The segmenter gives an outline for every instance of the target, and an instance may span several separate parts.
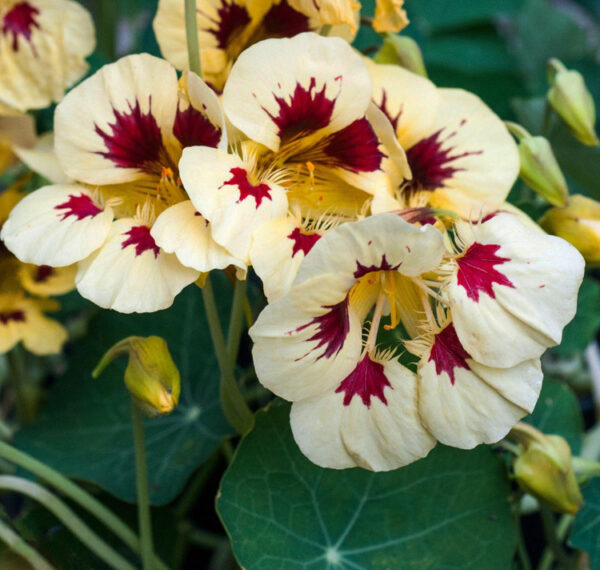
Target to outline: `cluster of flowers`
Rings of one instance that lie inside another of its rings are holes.
[[[573,317],[585,263],[578,252],[563,240],[549,236],[504,200],[520,171],[517,147],[500,119],[476,96],[459,89],[439,89],[428,80],[396,66],[378,65],[356,53],[346,41],[356,29],[357,6],[340,2],[200,3],[198,23],[205,80],[185,69],[179,80],[175,68],[187,68],[182,0],[161,1],[154,27],[166,61],[147,55],[132,55],[108,65],[73,89],[55,109],[55,152],[69,182],[40,188],[19,202],[2,228],[1,238],[22,262],[55,267],[77,266],[75,281],[80,294],[101,306],[123,312],[154,311],[168,307],[183,288],[212,270],[234,266],[242,279],[251,265],[262,281],[269,303],[251,330],[258,379],[276,394],[294,402],[291,419],[294,435],[303,452],[317,464],[338,469],[358,465],[375,471],[395,468],[425,456],[437,441],[463,448],[500,440],[535,405],[541,385],[540,354],[560,340],[563,327]],[[335,38],[315,34],[324,27],[341,26]],[[401,7],[393,3],[379,13],[402,17]]]

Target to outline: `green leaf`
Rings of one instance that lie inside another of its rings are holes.
[[[590,557],[591,563],[591,567],[594,569],[600,568],[600,478],[593,478],[583,489],[584,506],[576,516],[570,539],[570,543],[575,547],[587,552]]]
[[[507,498],[509,488],[506,473],[498,458],[486,447],[465,451],[438,446],[427,458],[404,468],[389,473],[373,473],[358,469],[337,471],[319,468],[304,457],[294,442],[289,425],[289,405],[278,401],[257,415],[256,427],[241,443],[231,464],[223,479],[217,502],[217,509],[232,540],[234,552],[240,564],[249,570],[311,569],[340,568],[379,570],[484,568],[488,570],[509,568],[516,539]]]
[[[135,468],[129,397],[123,382],[123,373],[128,359],[123,358],[110,365],[97,380],[92,379],[91,372],[103,354],[117,341],[130,335],[158,335],[165,339],[181,374],[182,391],[179,405],[170,416],[145,421],[151,503],[158,504],[169,502],[179,493],[191,473],[231,431],[221,411],[218,392],[219,375],[205,318],[200,291],[193,285],[179,295],[171,309],[147,315],[124,315],[109,311],[102,311],[92,319],[87,335],[73,346],[68,361],[68,370],[56,383],[39,418],[19,431],[15,440],[16,446],[67,475],[94,482],[121,499],[135,501]],[[215,285],[229,299],[231,289],[222,275]]]
[[[532,425],[547,434],[554,434],[562,436],[570,445],[573,455],[578,455],[581,450],[583,431],[583,420],[576,396],[570,388],[563,382],[546,377],[543,386],[538,402],[532,414],[526,417],[524,421]]]
[[[558,356],[568,358],[582,352],[595,338],[600,328],[600,285],[596,280],[586,277],[581,285],[577,302],[577,312],[574,318],[565,328],[563,334],[563,341],[559,346],[554,348],[552,352]]]

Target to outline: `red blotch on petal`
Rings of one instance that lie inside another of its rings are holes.
[[[59,214],[62,222],[71,216],[76,217],[78,221],[89,217],[92,218],[104,211],[95,204],[91,197],[83,193],[79,195],[69,195],[69,199],[65,202],[54,207],[55,210],[65,210]]]
[[[120,112],[115,109],[114,114],[115,120],[106,131],[95,125],[95,132],[102,137],[107,151],[99,151],[98,154],[111,161],[117,166],[123,168],[135,168],[148,173],[160,173],[162,168],[161,164],[167,157],[167,152],[164,146],[161,131],[151,111],[151,97],[149,97],[149,109],[147,113],[142,112],[138,99],[134,105],[128,103],[129,111]]]
[[[383,156],[379,149],[379,142],[371,126],[365,117],[355,121],[343,129],[328,137],[324,152],[328,157],[332,159],[333,165],[355,172],[371,172],[379,170]]]
[[[15,53],[18,49],[18,38],[22,37],[29,42],[31,38],[34,28],[41,29],[35,18],[40,14],[39,10],[27,2],[20,2],[12,7],[4,16],[2,22],[2,33],[5,35],[12,34],[12,48]]]
[[[257,185],[251,184],[248,180],[247,171],[242,168],[235,167],[230,170],[232,177],[223,183],[220,188],[226,185],[230,185],[237,186],[240,193],[240,198],[236,201],[239,203],[250,197],[254,198],[255,202],[256,208],[260,207],[263,199],[273,200],[270,193],[271,189],[267,184],[261,183]]]
[[[397,128],[400,118],[402,114],[402,109],[400,109],[396,115],[393,115],[391,111],[387,107],[388,102],[387,99],[387,93],[385,89],[382,89],[382,98],[379,104],[376,104],[379,108],[384,114],[390,122],[395,132]]]
[[[366,266],[361,264],[357,259],[356,264],[356,269],[353,275],[355,279],[358,279],[369,273],[376,271],[389,270],[396,270],[402,265],[399,263],[393,267],[386,259],[386,254],[382,254],[381,263],[377,265]]]
[[[315,350],[323,349],[322,353],[318,356],[317,361],[324,357],[329,358],[338,354],[341,350],[350,328],[348,305],[348,297],[343,301],[335,305],[328,306],[324,306],[323,309],[329,309],[326,313],[314,318],[308,323],[296,329],[292,332],[299,332],[313,325],[317,325],[317,329],[314,335],[309,338],[305,342],[318,341],[318,344],[306,354],[295,360],[300,360]]]
[[[207,116],[197,109],[190,107],[182,111],[178,108],[175,119],[173,130],[173,134],[183,148],[194,146],[206,146],[216,148],[221,138],[221,129],[213,125],[210,121]]]
[[[305,32],[310,30],[308,17],[292,8],[286,0],[282,0],[279,4],[274,4],[264,17],[263,22],[267,37],[292,37],[300,33]]]
[[[55,272],[54,268],[46,265],[38,266],[33,280],[37,283],[42,283],[48,280]]]
[[[25,322],[26,318],[24,312],[20,310],[16,311],[6,312],[0,312],[0,324],[6,325],[10,322]]]
[[[455,374],[454,372],[456,368],[471,369],[465,360],[471,357],[463,347],[458,338],[453,324],[451,323],[436,335],[431,350],[428,362],[432,361],[435,363],[436,373],[439,377],[445,371],[448,375],[453,386],[455,382]]]
[[[446,180],[452,177],[455,173],[465,169],[452,166],[453,162],[461,158],[468,156],[480,154],[484,151],[467,151],[457,154],[452,154],[455,147],[448,145],[443,149],[444,144],[456,135],[458,131],[454,131],[442,139],[443,128],[428,137],[421,140],[407,151],[407,158],[413,177],[409,187],[410,189],[431,191],[443,187]]]
[[[351,404],[352,398],[356,395],[360,397],[365,406],[370,407],[372,397],[378,397],[382,403],[387,404],[387,400],[384,394],[384,389],[391,386],[384,372],[384,366],[380,363],[372,361],[367,353],[351,373],[344,379],[336,390],[336,393],[344,393],[343,405],[347,406]]]
[[[484,292],[494,300],[495,294],[493,287],[494,282],[514,289],[514,284],[503,274],[494,267],[507,262],[511,259],[500,257],[495,253],[500,249],[500,245],[475,243],[471,245],[457,261],[458,266],[457,279],[458,284],[464,288],[469,298],[478,303],[480,292]]]
[[[321,237],[321,235],[316,233],[308,234],[304,233],[298,228],[294,228],[294,230],[286,237],[294,242],[293,247],[292,258],[300,251],[302,251],[304,255],[307,255],[314,245]]]
[[[283,141],[291,139],[298,135],[310,133],[329,125],[335,104],[335,100],[330,100],[325,96],[326,84],[323,85],[320,91],[316,91],[316,79],[312,76],[307,90],[298,83],[288,102],[284,97],[273,95],[279,107],[278,115],[273,115],[262,107],[278,128],[279,137]]]
[[[156,244],[150,232],[150,228],[144,225],[142,225],[133,227],[122,235],[128,236],[128,238],[121,243],[122,250],[129,246],[135,246],[135,255],[138,256],[142,255],[146,251],[153,251],[155,258],[160,254],[160,249]]]
[[[208,15],[200,10],[197,11],[211,21],[216,27],[205,30],[214,36],[218,47],[224,50],[231,42],[242,30],[246,26],[250,23],[250,17],[245,7],[239,5],[232,1],[223,0],[218,9],[216,18],[209,17]]]

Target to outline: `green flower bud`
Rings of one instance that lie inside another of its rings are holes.
[[[515,477],[521,488],[549,506],[555,511],[563,513],[576,514],[583,504],[583,499],[575,475],[572,463],[570,446],[562,437],[554,435],[547,435],[529,425],[520,422],[510,432],[511,436],[520,441],[519,452],[513,463],[513,469]]]
[[[92,375],[96,379],[107,365],[119,356],[129,354],[129,360],[124,377],[125,384],[132,397],[144,412],[151,417],[170,413],[177,405],[180,393],[180,374],[170,355],[167,344],[162,338],[156,336],[146,337],[131,336],[116,343],[102,358]]]
[[[572,195],[568,200],[566,206],[558,208],[552,208],[546,212],[539,222],[543,229],[566,240],[579,250],[588,264],[592,266],[600,264],[600,203],[594,200],[581,195]]]
[[[595,130],[596,111],[593,99],[586,86],[582,75],[576,71],[566,69],[562,63],[555,59],[551,59],[548,65],[551,88],[548,93],[548,100],[552,107],[567,125],[575,138],[584,144],[591,146],[595,146],[599,143]]]
[[[427,78],[427,74],[421,51],[417,43],[411,38],[407,36],[400,36],[395,34],[385,33],[383,45],[374,57],[375,63],[384,64],[398,65],[412,72]]]

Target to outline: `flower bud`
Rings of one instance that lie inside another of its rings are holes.
[[[562,63],[555,59],[551,59],[548,65],[551,87],[548,93],[548,100],[553,108],[567,125],[575,138],[584,144],[591,146],[595,146],[599,143],[595,130],[596,113],[593,99],[586,86],[582,75],[576,71],[566,69]]]
[[[376,0],[375,16],[373,22],[373,28],[377,33],[394,32],[398,32],[405,28],[409,22],[405,11],[403,8],[404,0]]]
[[[519,140],[520,172],[520,176],[526,184],[550,203],[556,206],[564,206],[568,197],[568,186],[548,140],[541,136],[533,136],[520,126],[514,123],[506,122],[509,131]]]
[[[94,378],[98,377],[105,367],[117,357],[125,354],[129,354],[129,360],[124,377],[125,384],[132,397],[145,413],[151,417],[170,413],[177,405],[180,392],[180,374],[170,355],[167,344],[162,338],[156,336],[144,337],[131,336],[117,343],[105,354],[92,374]]]
[[[407,36],[400,36],[393,34],[385,34],[383,45],[374,58],[375,63],[384,64],[399,65],[412,72],[427,78],[427,73],[425,67],[421,51],[417,43],[411,38]]]
[[[580,251],[586,261],[590,265],[600,265],[600,203],[594,200],[581,195],[574,195],[568,198],[567,206],[548,210],[540,220],[540,224],[547,232],[562,238],[569,242]]]
[[[529,425],[519,422],[509,433],[520,442],[519,453],[513,463],[514,475],[521,488],[549,506],[555,511],[563,513],[576,514],[583,504],[583,499],[575,475],[572,463],[570,447],[563,437],[552,435],[547,435]]]

